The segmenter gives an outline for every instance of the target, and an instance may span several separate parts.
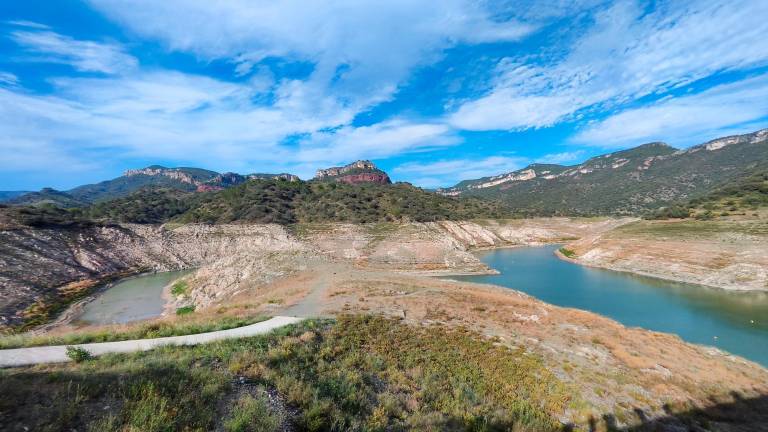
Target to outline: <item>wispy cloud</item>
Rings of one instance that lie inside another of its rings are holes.
[[[492,156],[487,158],[475,159],[463,159],[443,160],[427,163],[410,162],[395,167],[392,173],[406,175],[416,178],[417,183],[425,187],[440,187],[451,186],[461,180],[473,179],[510,172],[521,168],[529,162],[526,158],[505,156]]]
[[[535,161],[539,163],[556,164],[567,164],[580,161],[586,153],[584,150],[577,150],[573,151],[547,154],[539,158]]]
[[[768,125],[768,75],[717,86],[701,93],[669,99],[644,107],[626,110],[598,122],[590,124],[572,139],[575,143],[605,147],[635,145],[650,141],[667,140],[676,145],[687,145],[696,144],[711,138],[737,132],[749,132]]]
[[[0,70],[0,86],[4,85],[5,86],[13,86],[18,85],[19,81],[18,77],[14,74],[7,72],[1,72]]]
[[[320,2],[308,2],[300,0],[268,1],[236,0],[225,2],[166,0],[89,0],[92,5],[139,35],[161,41],[171,50],[190,52],[204,59],[222,59],[238,64],[236,73],[247,74],[255,64],[268,57],[311,62],[314,66],[311,76],[300,84],[304,93],[321,99],[331,95],[343,106],[357,111],[391,98],[399,86],[416,66],[432,63],[441,56],[443,50],[460,43],[479,43],[517,40],[533,31],[532,25],[511,20],[499,21],[485,3],[465,0],[445,0],[436,8],[433,1],[421,0],[375,2],[336,0]]]
[[[78,40],[47,30],[29,29],[31,30],[17,30],[10,33],[11,39],[26,50],[26,54],[21,58],[26,61],[67,64],[79,71],[112,74],[128,71],[136,68],[138,64],[137,59],[126,53],[124,48],[117,44]]]
[[[764,41],[768,28],[768,2],[745,0],[722,1],[710,0],[695,2],[658,2],[654,11],[648,14],[644,6],[633,1],[618,2],[595,15],[593,25],[580,37],[576,39],[561,60],[554,54],[544,61],[527,58],[509,58],[499,63],[495,85],[486,96],[462,104],[449,119],[457,127],[470,130],[519,129],[545,127],[573,117],[583,109],[608,109],[622,103],[692,82],[721,72],[753,68],[768,64],[768,45]]]
[[[248,171],[266,166],[294,170],[307,176],[321,164],[334,164],[360,158],[386,157],[456,143],[450,128],[441,124],[411,122],[405,119],[397,119],[362,127],[342,126],[351,120],[350,113],[332,106],[312,112],[305,111],[306,107],[279,99],[272,107],[253,104],[254,89],[248,85],[224,82],[206,77],[170,71],[156,71],[147,74],[101,78],[70,78],[53,80],[57,96],[43,96],[30,94],[22,89],[0,88],[0,127],[5,137],[4,151],[12,142],[37,143],[43,148],[54,148],[63,155],[82,158],[83,166],[102,157],[107,150],[113,158],[134,158],[169,159],[219,169]],[[35,161],[47,154],[28,151],[24,161],[8,166],[8,170],[35,170],[43,167]],[[280,145],[286,136],[301,136],[296,145]]]

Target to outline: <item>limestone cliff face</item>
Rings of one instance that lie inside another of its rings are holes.
[[[179,169],[170,169],[162,167],[149,167],[141,169],[130,169],[125,171],[123,175],[129,177],[138,175],[155,176],[162,176],[185,183],[196,186],[201,186],[203,182],[194,178],[191,174],[185,172]]]
[[[188,268],[199,269],[189,277],[191,291],[185,302],[206,307],[245,290],[255,289],[275,279],[301,270],[314,263],[333,261],[353,262],[357,267],[394,271],[441,274],[460,273],[484,273],[490,270],[470,252],[475,248],[536,244],[583,236],[583,232],[610,229],[611,222],[578,224],[566,219],[543,219],[533,221],[489,222],[482,224],[471,222],[399,223],[384,225],[331,224],[303,226],[294,233],[279,225],[250,224],[216,225],[191,224],[172,229],[155,225],[131,225],[61,229],[39,229],[12,227],[0,231],[0,326],[20,323],[24,318],[19,314],[38,300],[55,300],[59,294],[73,284],[95,284],[100,280],[126,271],[149,270],[161,271]]]
[[[367,160],[360,160],[342,167],[334,167],[326,169],[321,169],[317,171],[315,179],[320,180],[333,180],[340,182],[351,184],[366,183],[374,183],[387,184],[391,183],[389,176],[384,172],[379,169],[371,162]]]
[[[140,175],[149,176],[161,176],[187,184],[195,186],[197,192],[205,192],[221,190],[230,187],[239,185],[251,179],[270,179],[290,181],[299,181],[299,178],[295,175],[283,173],[279,174],[257,174],[241,175],[233,172],[219,173],[200,169],[178,168],[167,168],[159,166],[152,166],[148,168],[128,170],[124,172],[124,176],[128,177]]]
[[[304,247],[293,239],[282,226],[274,225],[234,225],[220,226],[190,225],[171,230],[149,225],[125,225],[110,227],[98,227],[79,229],[17,229],[0,231],[0,326],[20,322],[22,317],[18,314],[36,301],[55,297],[61,288],[74,282],[95,281],[122,272],[134,270],[150,270],[161,271],[219,265],[219,260],[238,257],[240,264],[254,258],[274,254],[300,252]],[[235,279],[222,277],[216,282],[220,287],[226,288]],[[242,275],[258,270],[246,265],[240,271]]]
[[[687,226],[688,222],[639,221],[622,229],[603,235],[585,237],[568,245],[575,252],[574,261],[585,265],[638,274],[669,280],[702,285],[731,290],[768,291],[768,240],[754,228],[755,223],[749,221],[713,222],[706,226],[707,222],[700,222],[701,233]]]

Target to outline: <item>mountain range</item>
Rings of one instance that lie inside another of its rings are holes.
[[[142,169],[126,170],[122,176],[98,183],[80,186],[67,191],[59,191],[49,188],[45,188],[38,192],[33,192],[15,196],[5,200],[5,204],[18,205],[32,205],[51,204],[65,208],[81,207],[91,204],[121,198],[147,187],[166,188],[186,192],[206,192],[220,190],[241,184],[252,179],[280,179],[288,181],[299,181],[299,177],[291,174],[264,174],[260,173],[244,175],[230,172],[223,173],[197,168],[184,167],[176,168],[167,168],[156,164]]]
[[[214,220],[233,218],[209,207],[217,198],[189,198],[182,194],[214,193],[246,185],[254,180],[269,181],[269,187],[243,187],[235,189],[255,200],[257,192],[275,194],[281,202],[295,200],[287,196],[324,193],[322,200],[330,199],[330,193],[319,187],[304,188],[304,183],[334,183],[346,185],[398,186],[400,192],[418,189],[421,199],[430,195],[459,199],[471,198],[488,201],[483,207],[497,214],[503,211],[510,215],[595,215],[640,214],[703,197],[724,186],[738,181],[742,177],[759,175],[768,169],[768,129],[748,134],[725,137],[682,150],[657,142],[594,157],[578,165],[536,164],[508,173],[463,181],[452,187],[439,189],[432,193],[408,185],[404,188],[392,183],[389,176],[369,161],[357,161],[345,166],[320,169],[313,180],[306,182],[291,174],[249,174],[223,173],[197,168],[168,168],[156,165],[127,171],[120,177],[95,184],[83,185],[67,191],[59,191],[49,188],[25,194],[5,193],[7,205],[52,205],[63,208],[87,208],[98,204],[99,211],[93,214],[117,216],[116,209],[127,212],[132,204],[161,201],[176,214],[182,209],[188,210],[206,201],[209,208],[205,216],[189,217],[193,220]],[[354,191],[343,189],[352,196],[339,197],[337,191],[331,194],[344,201],[358,199],[377,200],[383,197],[364,194],[357,198]],[[168,214],[161,212],[149,219],[153,221],[165,218]],[[226,195],[228,202],[235,202],[233,192]],[[295,220],[293,216],[275,218],[275,220]],[[139,192],[141,200],[130,197]],[[409,203],[414,192],[407,192]],[[156,189],[152,194],[146,189]]]
[[[575,166],[548,164],[534,164],[510,173],[463,181],[452,187],[437,190],[437,193],[448,196],[473,196],[500,200],[516,212],[535,214],[591,215],[596,214],[636,214],[703,196],[719,187],[743,175],[753,174],[755,170],[768,165],[768,129],[748,134],[721,138],[683,150],[658,142],[641,145],[637,147],[595,157]]]

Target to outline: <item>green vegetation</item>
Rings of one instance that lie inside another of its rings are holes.
[[[228,223],[233,222],[278,223],[283,224],[325,222],[347,222],[364,223],[394,221],[426,221],[468,219],[481,217],[494,218],[504,217],[507,213],[499,203],[480,199],[458,199],[437,195],[406,184],[383,185],[377,184],[361,184],[353,185],[330,182],[293,182],[273,180],[253,180],[244,184],[202,197],[191,210],[176,219],[182,222]]]
[[[126,196],[142,189],[151,188],[163,188],[176,190],[184,192],[191,192],[196,190],[196,186],[167,176],[158,175],[152,176],[140,174],[129,176],[124,176],[94,184],[84,185],[67,191],[68,194],[82,202],[93,203],[110,200]],[[185,174],[198,181],[208,181],[218,176],[217,172],[196,168],[183,168],[177,168],[181,173]],[[151,166],[147,169],[165,169],[160,166]]]
[[[280,420],[276,414],[270,412],[268,404],[264,397],[254,397],[250,395],[244,395],[236,402],[231,415],[224,425],[227,432],[267,432],[276,431],[279,425]]]
[[[703,197],[691,200],[688,206],[695,211],[700,212],[713,211],[740,212],[753,211],[763,208],[768,207],[768,169],[760,169],[748,175],[730,182],[717,189],[711,193]]]
[[[655,219],[686,218],[693,217],[698,220],[712,220],[719,216],[744,215],[750,214],[768,206],[768,169],[760,168],[740,177],[733,179],[711,192],[703,196],[689,200],[687,203],[661,208],[646,215],[645,219]]]
[[[691,210],[683,206],[677,205],[667,207],[663,207],[648,214],[643,218],[648,219],[664,220],[669,219],[685,219],[691,217]]]
[[[559,249],[559,250],[561,254],[568,258],[574,258],[576,257],[576,253],[573,250],[563,247]]]
[[[79,207],[87,204],[86,202],[78,199],[67,193],[50,188],[44,188],[38,192],[30,192],[7,200],[7,204],[35,206],[55,206],[61,208],[68,208]]]
[[[50,204],[35,206],[12,206],[0,204],[0,228],[18,226],[23,226],[39,228],[81,228],[96,225],[93,221],[88,220],[81,217],[76,213],[76,210],[60,208]]]
[[[213,430],[221,426],[236,430],[247,423],[244,419],[258,414],[258,420],[271,424],[270,416],[279,417],[278,406],[240,398],[246,389],[258,386],[276,391],[292,415],[290,420],[298,430],[314,431],[485,430],[539,431],[560,430],[557,419],[572,402],[572,392],[544,367],[540,359],[520,349],[509,349],[468,331],[437,326],[413,327],[380,317],[358,316],[340,318],[337,322],[311,321],[278,330],[270,335],[189,347],[171,347],[128,355],[106,355],[84,363],[4,371],[0,386],[0,430],[11,424],[24,424],[32,430],[166,431],[171,430]],[[266,406],[269,416],[255,411]]]
[[[187,315],[192,313],[196,310],[194,305],[188,305],[176,309],[176,315]]]
[[[151,188],[140,190],[127,196],[97,203],[91,206],[74,211],[76,215],[86,219],[106,220],[119,222],[136,223],[162,223],[189,210],[191,205],[190,194],[171,189],[155,189]]]
[[[741,221],[719,220],[692,220],[692,219],[672,222],[640,221],[619,226],[609,234],[622,237],[633,236],[638,236],[654,238],[676,238],[680,239],[691,238],[710,238],[717,235],[726,234],[740,234],[758,236],[768,236],[768,220],[749,220]]]
[[[725,186],[716,193],[739,193],[733,205],[724,204],[718,212],[729,211],[731,207],[748,209],[765,202],[765,182],[759,178],[760,167],[766,174],[768,163],[768,140],[756,138],[754,133],[737,137],[739,142],[714,150],[701,146],[681,151],[661,143],[653,143],[626,150],[592,158],[580,165],[571,167],[535,164],[518,171],[517,175],[529,175],[528,169],[536,171],[536,177],[523,181],[506,182],[488,188],[471,188],[486,181],[490,178],[461,182],[454,187],[463,194],[500,200],[516,213],[532,216],[565,215],[642,215],[663,207],[669,207],[668,214],[660,214],[659,218],[684,217],[685,212],[673,207],[688,199],[704,197],[723,185],[733,185],[737,190]],[[753,172],[758,176],[743,184],[738,180]]]
[[[53,345],[75,345],[88,343],[107,342],[138,339],[144,339],[204,333],[241,327],[263,321],[265,317],[258,316],[245,318],[235,317],[228,317],[191,321],[186,318],[180,321],[160,321],[140,324],[118,331],[107,329],[94,332],[75,332],[57,336],[40,336],[16,335],[0,337],[0,349],[6,349],[23,347]]]
[[[178,281],[173,284],[171,288],[171,294],[178,297],[179,296],[185,295],[187,294],[188,286],[187,282],[182,280],[183,281]]]
[[[90,352],[85,349],[81,347],[66,346],[66,355],[75,362],[80,363],[92,359],[93,357]]]

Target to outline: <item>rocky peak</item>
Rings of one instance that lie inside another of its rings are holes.
[[[153,176],[163,176],[185,183],[196,186],[200,186],[203,182],[195,179],[192,175],[177,168],[171,169],[156,165],[155,165],[141,169],[129,169],[124,172],[124,176],[128,177],[140,175]]]
[[[285,181],[294,182],[301,181],[299,177],[295,175],[286,173],[274,174],[254,173],[256,174],[251,174],[247,175],[248,179],[257,179],[255,180],[264,179],[283,180]]]
[[[377,168],[371,161],[365,160],[360,160],[341,167],[334,167],[318,170],[314,179],[321,180],[331,180],[350,184],[365,183],[371,183],[390,184],[391,180],[385,172]]]

